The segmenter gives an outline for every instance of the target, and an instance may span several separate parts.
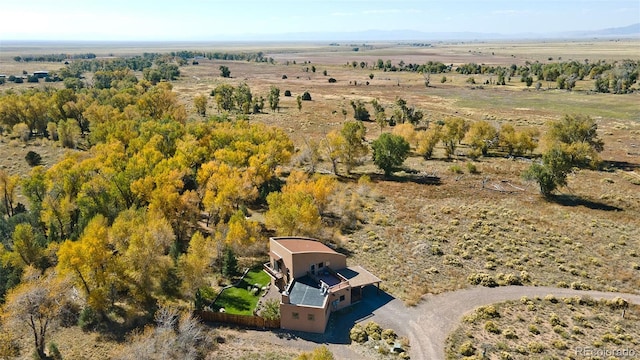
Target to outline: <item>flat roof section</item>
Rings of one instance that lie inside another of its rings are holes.
[[[360,266],[351,266],[346,268],[338,270],[336,272],[347,279],[351,287],[358,287],[382,282],[383,281],[362,267]]]
[[[271,239],[280,244],[291,253],[317,252],[328,253],[337,253],[332,249],[325,245],[319,241],[314,239],[295,237],[275,237]]]
[[[320,307],[323,307],[325,299],[327,295],[322,293],[319,285],[308,276],[303,276],[302,278],[296,279],[290,291],[289,298],[289,303],[296,305]]]

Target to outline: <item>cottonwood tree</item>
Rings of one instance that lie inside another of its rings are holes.
[[[130,338],[123,350],[115,359],[122,360],[157,359],[182,359],[189,360],[202,359],[216,346],[205,327],[192,315],[188,312],[181,312],[174,308],[165,306],[157,310],[154,317],[156,326],[148,325],[142,333],[137,333]]]
[[[467,131],[469,126],[467,122],[463,119],[455,117],[451,117],[445,119],[440,138],[443,143],[445,147],[445,152],[447,157],[449,158],[454,154],[458,144],[462,141]]]
[[[433,152],[437,144],[440,140],[442,125],[436,125],[431,128],[425,131],[421,131],[417,132],[416,139],[417,144],[416,151],[419,155],[423,156],[425,159],[429,159],[433,156]]]
[[[221,65],[220,67],[219,65],[220,75],[221,77],[225,78],[229,78],[231,73],[228,67],[223,65]]]
[[[355,101],[352,100],[350,103],[354,111],[354,118],[355,120],[364,121],[369,121],[370,119],[370,115],[364,104],[361,100]]]
[[[240,111],[245,114],[249,114],[252,110],[253,98],[250,88],[246,83],[242,83],[237,87],[235,88],[234,93],[234,98],[237,106]]]
[[[410,149],[409,143],[401,136],[387,133],[382,133],[380,137],[372,142],[373,154],[373,161],[378,167],[384,171],[385,176],[389,176],[394,168],[402,164],[408,156]]]
[[[196,232],[191,239],[186,253],[180,255],[178,259],[178,273],[181,280],[181,293],[186,297],[190,299],[194,299],[196,291],[207,283],[207,276],[211,274],[212,270],[211,266],[214,260],[217,256],[216,246],[211,237],[205,237],[200,232]]]
[[[498,131],[490,124],[486,121],[482,120],[472,123],[465,137],[466,141],[473,150],[471,154],[474,158],[479,155],[479,153],[486,157],[489,149],[495,147],[498,143]]]
[[[44,275],[34,268],[26,268],[23,277],[23,282],[8,292],[2,315],[3,322],[17,326],[26,325],[33,335],[35,351],[39,359],[46,359],[45,345],[50,332],[54,328],[65,311],[71,289],[70,283],[65,278],[56,276],[52,271]]]
[[[194,98],[194,105],[196,109],[196,111],[200,116],[204,116],[206,115],[207,101],[207,97],[204,95],[199,95]]]
[[[278,234],[287,235],[299,235],[314,236],[319,229],[321,224],[321,214],[325,211],[335,187],[335,180],[325,176],[318,176],[311,179],[303,172],[293,170],[281,192],[273,192],[266,198],[270,208],[265,215],[268,226],[274,228]]]
[[[378,125],[380,128],[380,133],[382,133],[383,127],[387,125],[388,122],[386,118],[385,109],[379,102],[377,99],[372,99],[371,103],[374,109],[374,114],[375,120]]]
[[[219,84],[214,90],[214,96],[219,113],[220,110],[231,111],[234,107],[234,101],[233,97],[234,89],[232,85],[226,84]]]
[[[340,134],[344,141],[338,143],[339,157],[346,167],[347,173],[350,174],[351,170],[360,159],[368,153],[369,149],[365,142],[365,137],[366,129],[364,125],[361,121],[349,121],[345,123],[340,131]]]
[[[14,215],[15,211],[16,191],[19,184],[19,179],[20,179],[18,175],[10,175],[4,170],[0,169],[0,196],[2,196],[2,206],[1,210],[8,218]]]
[[[66,241],[62,243],[57,253],[58,259],[57,270],[60,274],[68,275],[82,291],[89,307],[103,315],[115,300],[112,296],[112,290],[118,289],[122,274],[122,265],[109,240],[108,225],[106,220],[103,216],[99,215],[90,221],[82,235],[77,241]]]
[[[538,142],[537,138],[540,133],[535,129],[525,129],[521,131],[516,131],[512,125],[508,124],[505,124],[500,127],[498,145],[510,155],[521,155],[527,152],[532,152],[538,146]]]
[[[270,90],[268,98],[270,109],[273,111],[279,110],[279,101],[280,101],[279,97],[280,91],[278,87],[271,85]]]
[[[565,115],[561,120],[550,123],[547,138],[550,144],[548,150],[543,153],[542,164],[532,164],[523,175],[525,179],[537,181],[540,186],[540,191],[545,197],[549,197],[557,188],[566,186],[567,175],[575,168],[595,168],[599,162],[599,153],[604,149],[604,142],[598,138],[596,122],[588,116],[580,115]]]
[[[11,236],[11,242],[8,251],[0,250],[2,263],[21,269],[27,266],[43,269],[47,266],[46,261],[45,248],[38,240],[36,233],[30,224],[26,223],[16,225]]]

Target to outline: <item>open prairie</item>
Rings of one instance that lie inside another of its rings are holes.
[[[583,283],[594,288],[633,291],[640,286],[638,274],[632,264],[638,263],[638,229],[640,161],[640,92],[620,95],[593,93],[593,79],[578,80],[572,92],[557,89],[555,83],[543,81],[539,90],[527,86],[517,78],[509,78],[504,86],[495,85],[494,75],[465,75],[454,72],[431,74],[427,88],[423,74],[404,71],[384,71],[373,68],[377,60],[421,64],[438,61],[456,66],[467,63],[495,66],[521,65],[527,62],[620,60],[637,57],[638,40],[553,42],[435,42],[429,46],[387,43],[357,44],[260,43],[214,44],[198,43],[2,44],[0,72],[8,74],[61,67],[61,63],[15,62],[13,56],[64,53],[96,53],[97,58],[185,50],[233,52],[261,52],[274,63],[199,59],[199,64],[180,67],[181,75],[172,86],[196,120],[193,99],[196,95],[208,95],[219,83],[248,84],[255,96],[267,96],[271,85],[291,92],[292,97],[281,96],[280,110],[250,116],[252,120],[286,129],[301,153],[308,139],[319,141],[354,115],[349,102],[377,100],[390,110],[398,97],[424,112],[422,127],[453,115],[469,121],[487,120],[496,126],[511,124],[518,128],[536,128],[543,132],[545,124],[566,114],[584,114],[596,119],[605,147],[601,155],[606,171],[583,170],[572,174],[560,200],[552,203],[539,196],[536,184],[524,182],[520,176],[531,160],[490,156],[473,160],[465,156],[468,148],[462,143],[453,159],[446,159],[439,145],[430,161],[414,155],[405,162],[406,171],[431,174],[440,177],[439,185],[424,185],[400,176],[397,181],[382,179],[368,157],[347,176],[341,178],[345,183],[366,173],[372,177],[370,203],[363,205],[364,220],[359,229],[349,234],[327,234],[351,252],[352,261],[365,264],[385,279],[384,287],[397,296],[415,301],[425,292],[439,292],[468,286],[467,276],[480,271],[499,275],[527,273],[530,283],[549,285]],[[15,165],[17,155],[23,151],[3,143],[4,168],[27,170]],[[368,142],[376,138],[381,132],[376,123],[366,123]],[[295,97],[307,90],[313,97],[298,110]],[[452,172],[451,167],[473,163],[479,172]],[[231,78],[220,78],[219,66],[229,66]],[[2,87],[27,88],[33,84],[6,84]],[[320,164],[320,172],[330,171],[329,161]],[[217,113],[214,102],[209,100],[208,113]],[[431,249],[437,246],[442,250],[433,255]],[[467,83],[474,76],[475,86]]]
[[[359,193],[358,226],[346,232],[327,226],[318,236],[337,245],[349,256],[348,263],[361,264],[383,280],[382,289],[411,305],[418,303],[425,293],[439,293],[472,286],[473,279],[488,275],[499,285],[512,284],[515,278],[522,284],[637,293],[640,286],[640,95],[637,83],[629,94],[596,94],[593,79],[577,80],[573,91],[559,90],[555,82],[540,81],[540,87],[528,86],[517,76],[508,79],[504,85],[496,85],[496,75],[465,75],[454,71],[428,76],[410,71],[384,71],[374,67],[379,58],[393,63],[424,64],[430,61],[458,66],[470,62],[494,67],[575,60],[579,62],[639,60],[640,40],[485,42],[433,42],[429,47],[422,44],[376,43],[359,44],[297,43],[60,43],[2,44],[0,48],[0,74],[15,75],[41,70],[55,71],[64,65],[57,62],[15,62],[13,56],[67,53],[94,53],[100,58],[139,55],[145,52],[197,51],[262,52],[274,62],[253,62],[198,59],[198,64],[181,66],[179,78],[171,83],[180,100],[187,106],[190,122],[203,120],[195,111],[194,97],[209,94],[218,84],[248,84],[254,97],[267,97],[272,86],[280,88],[280,110],[250,115],[248,120],[284,128],[297,147],[293,162],[285,169],[308,168],[303,156],[311,140],[320,144],[327,134],[353,119],[352,101],[370,102],[375,99],[391,113],[397,98],[425,113],[419,127],[427,127],[448,117],[459,117],[471,122],[486,120],[497,128],[507,123],[518,129],[534,128],[544,134],[547,122],[560,119],[566,114],[587,115],[596,120],[599,136],[604,142],[601,170],[576,170],[568,176],[568,182],[551,201],[541,196],[537,184],[523,180],[521,174],[541,153],[540,147],[529,157],[510,157],[498,152],[479,158],[469,157],[470,146],[463,141],[450,159],[440,143],[429,161],[412,152],[400,171],[387,178],[372,163],[370,153],[348,174],[340,167],[339,185]],[[14,174],[25,175],[29,169],[22,159],[29,149],[42,153],[46,167],[61,158],[64,150],[54,143],[41,139],[25,144],[4,136],[0,145],[0,167]],[[367,143],[394,127],[380,128],[375,122],[365,122]],[[42,81],[38,84],[0,84],[0,91],[21,90],[44,85]],[[324,156],[315,172],[331,173],[331,162]],[[312,98],[298,109],[296,97],[308,90]],[[211,96],[207,108],[208,116],[219,112]],[[231,78],[220,77],[220,65],[229,67]],[[365,174],[372,180],[357,182]],[[282,95],[289,89],[291,97]]]

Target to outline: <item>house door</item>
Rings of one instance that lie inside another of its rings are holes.
[[[353,287],[351,290],[351,303],[354,303],[361,300],[362,298],[362,287]]]

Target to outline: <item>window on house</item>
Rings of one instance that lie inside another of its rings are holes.
[[[297,312],[293,312],[292,314],[292,318],[295,319],[299,319],[299,313]]]
[[[308,314],[308,320],[310,321],[314,321],[315,319],[314,314]]]
[[[345,295],[341,295],[339,299],[341,302],[345,300]]]
[[[324,267],[324,263],[322,262],[318,264],[318,268],[320,269]]]
[[[312,264],[310,267],[310,271],[311,273],[315,273],[315,264]]]

